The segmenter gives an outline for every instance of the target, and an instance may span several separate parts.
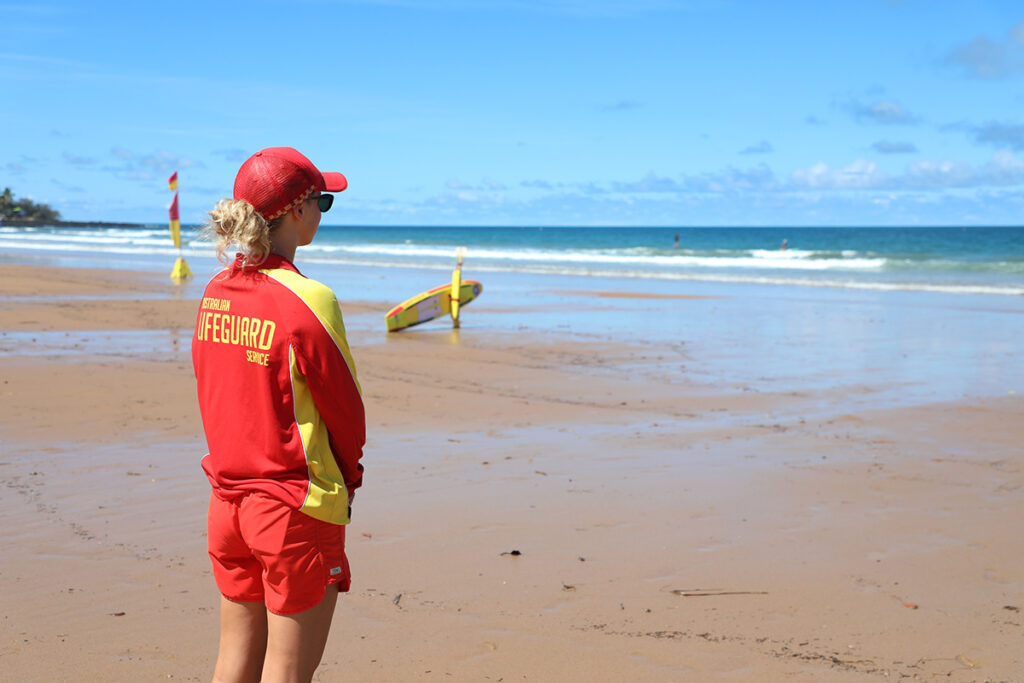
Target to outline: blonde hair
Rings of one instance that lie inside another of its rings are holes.
[[[221,199],[209,213],[210,220],[203,228],[204,235],[214,243],[218,260],[226,264],[230,261],[224,254],[234,244],[243,255],[243,265],[261,265],[271,252],[270,235],[281,223],[283,217],[268,222],[247,201],[230,199]]]

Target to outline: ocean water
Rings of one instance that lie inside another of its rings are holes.
[[[1024,228],[997,227],[987,228],[630,228],[406,227],[322,226],[315,243],[300,250],[302,261],[327,266],[367,266],[451,270],[456,248],[466,248],[467,267],[478,273],[496,272],[557,275],[585,278],[609,277],[642,280],[740,283],[767,286],[920,291],[1001,296],[1024,295]],[[117,267],[163,260],[176,254],[165,226],[134,228],[21,228],[0,226],[0,252],[19,253],[71,265]],[[200,240],[196,226],[183,228],[184,254],[189,261],[211,258],[210,245]]]
[[[302,272],[330,286],[338,295],[353,345],[399,344],[431,334],[436,341],[464,344],[513,341],[523,333],[538,333],[535,339],[567,340],[586,349],[591,342],[614,342],[641,349],[630,372],[652,376],[673,375],[710,392],[811,392],[834,396],[850,409],[1023,393],[1024,385],[1024,228],[475,228],[322,226],[315,242],[298,250],[295,262]],[[0,228],[0,263],[143,270],[168,275],[177,253],[164,226],[141,228]],[[461,330],[453,333],[450,321],[441,319],[398,334],[387,334],[383,317],[390,307],[419,292],[449,281],[458,247],[465,247],[464,278],[482,281],[484,293],[463,311]],[[194,227],[184,229],[184,253],[196,279],[167,289],[174,296],[198,297],[207,280],[221,267]],[[136,344],[166,345],[164,338],[129,337],[105,343],[122,350]],[[348,312],[346,304],[369,301],[369,312]]]

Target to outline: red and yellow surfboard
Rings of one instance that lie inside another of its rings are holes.
[[[387,328],[389,332],[405,329],[451,313],[452,312],[451,299],[452,283],[447,283],[417,295],[396,306],[386,314]],[[461,309],[482,293],[482,285],[476,280],[463,280],[459,289],[457,306]]]

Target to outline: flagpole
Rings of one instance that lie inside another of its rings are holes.
[[[179,254],[176,260],[170,276],[172,280],[179,283],[192,277],[192,274],[182,254],[180,234],[180,217],[178,199],[178,174],[176,170],[168,179],[169,190],[176,192],[169,208],[169,224],[171,236]]]

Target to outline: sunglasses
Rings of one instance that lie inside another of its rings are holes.
[[[319,210],[323,213],[327,213],[333,204],[334,195],[330,194],[322,194],[316,197],[311,196],[307,200],[316,200]]]

